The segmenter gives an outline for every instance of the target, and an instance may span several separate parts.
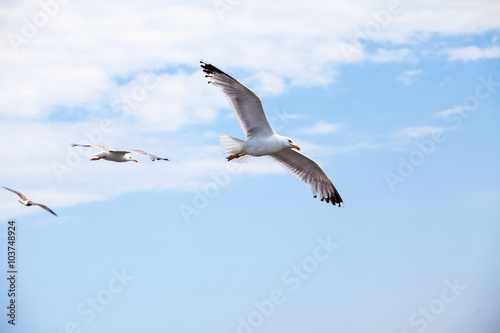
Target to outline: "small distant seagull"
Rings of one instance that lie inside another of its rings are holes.
[[[17,191],[10,189],[6,187],[2,186],[5,189],[17,194],[21,199],[22,200],[17,200],[21,203],[26,206],[29,206],[36,205],[42,208],[56,216],[58,215],[51,210],[51,209],[44,205],[39,203],[36,203],[27,199],[23,194]]]
[[[266,155],[283,165],[286,169],[306,184],[310,186],[315,198],[319,193],[322,201],[340,206],[343,202],[340,195],[318,163],[293,149],[301,150],[299,146],[291,139],[280,135],[274,132],[267,119],[262,106],[260,98],[251,90],[213,65],[201,61],[203,71],[210,80],[209,82],[221,88],[228,97],[240,124],[246,136],[247,141],[240,140],[226,135],[221,136],[220,142],[223,150],[228,155],[226,160],[246,163],[254,156],[262,156]]]
[[[93,161],[102,159],[110,161],[119,162],[126,162],[130,161],[139,162],[127,153],[136,153],[140,155],[147,156],[153,161],[158,160],[164,160],[168,161],[168,158],[161,158],[142,150],[133,149],[121,150],[116,150],[108,146],[100,144],[75,144],[71,143],[72,147],[78,146],[85,147],[93,147],[100,148],[102,151],[90,156],[94,156],[89,160]]]

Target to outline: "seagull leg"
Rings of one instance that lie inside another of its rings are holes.
[[[227,157],[227,160],[230,161],[234,159],[236,159],[243,156],[244,154],[242,152],[238,152],[240,153],[233,154]]]
[[[104,157],[97,157],[89,159],[92,161],[96,161],[101,159]]]

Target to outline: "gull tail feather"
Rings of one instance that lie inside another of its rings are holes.
[[[220,138],[220,143],[223,153],[229,156],[240,153],[242,151],[245,141],[231,137],[223,134]],[[250,155],[243,155],[239,157],[231,160],[237,163],[248,163],[252,156]]]

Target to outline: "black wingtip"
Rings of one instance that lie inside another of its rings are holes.
[[[230,76],[228,75],[218,68],[209,63],[203,62],[205,61],[200,61],[201,65],[202,63],[201,67],[203,68],[203,72],[207,74],[206,77],[212,77],[214,73],[224,74],[225,75]]]
[[[325,201],[326,203],[330,203],[335,206],[341,207],[341,204],[344,208],[345,207],[344,203],[338,193],[336,193],[332,196],[324,197],[321,198],[321,201]],[[317,196],[318,195],[313,195],[313,198],[316,198]]]

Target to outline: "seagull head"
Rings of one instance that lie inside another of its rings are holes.
[[[302,149],[293,141],[293,140],[289,138],[285,138],[286,146],[288,148],[294,148],[298,150]]]
[[[124,156],[127,161],[130,161],[139,162],[131,156],[127,154]]]

